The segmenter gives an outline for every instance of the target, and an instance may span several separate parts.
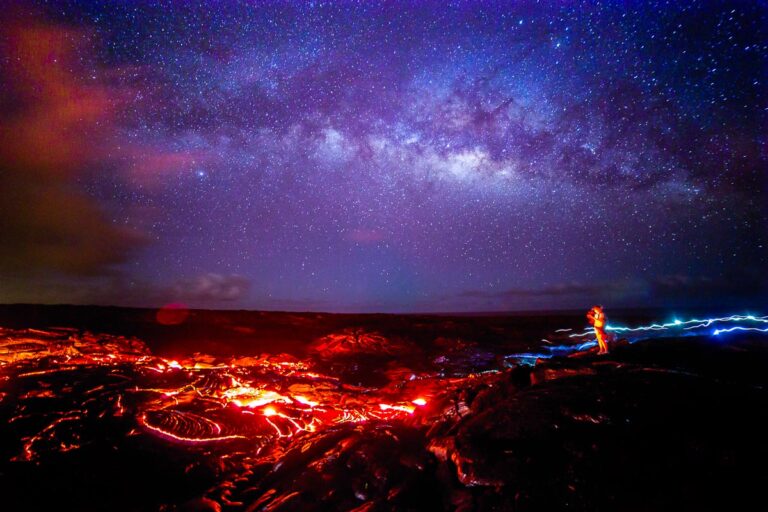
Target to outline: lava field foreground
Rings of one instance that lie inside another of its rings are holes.
[[[59,509],[64,510],[640,510],[731,508],[759,500],[768,478],[764,463],[768,454],[768,353],[763,332],[742,331],[713,336],[712,322],[617,333],[638,337],[618,343],[609,356],[599,357],[579,342],[588,334],[565,330],[547,337],[536,352],[506,353],[504,348],[442,338],[425,347],[372,332],[348,329],[316,339],[303,356],[267,353],[258,356],[226,357],[199,354],[173,359],[156,356],[139,338],[83,332],[73,328],[0,329],[0,482],[3,510]]]

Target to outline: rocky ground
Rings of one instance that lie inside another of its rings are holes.
[[[768,483],[768,438],[768,338],[761,332],[734,332],[715,337],[711,331],[646,333],[616,344],[606,357],[571,342],[569,350],[548,348],[555,335],[536,352],[510,353],[507,346],[472,342],[471,337],[436,337],[427,345],[402,337],[389,341],[388,335],[357,326],[318,335],[303,357],[285,354],[231,357],[197,354],[174,361],[154,354],[138,337],[90,334],[77,330],[6,329],[0,333],[0,481],[4,510],[284,510],[675,510],[754,509]]]
[[[768,454],[768,393],[764,388],[768,358],[748,338],[715,344],[707,338],[658,339],[617,348],[608,358],[591,355],[550,360],[535,367],[519,367],[486,377],[469,380],[429,416],[395,424],[367,425],[336,429],[286,453],[280,468],[271,466],[244,473],[227,497],[252,510],[407,510],[699,510],[730,509],[758,502],[768,478],[763,462]]]

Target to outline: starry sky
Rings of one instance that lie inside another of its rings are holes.
[[[192,307],[351,312],[452,312],[607,307],[747,307],[767,304],[768,3],[760,1],[539,1],[509,2],[129,2],[12,2],[1,16],[0,89],[0,302],[80,303],[158,307],[173,302]]]

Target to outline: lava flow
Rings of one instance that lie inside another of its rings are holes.
[[[391,372],[389,383],[376,387],[355,385],[315,370],[312,360],[301,360],[286,354],[223,359],[199,354],[180,361],[154,356],[140,339],[112,335],[83,333],[71,328],[0,330],[0,375],[5,384],[0,398],[7,407],[13,402],[5,395],[16,392],[11,423],[41,426],[35,434],[23,437],[23,450],[14,456],[19,460],[35,460],[50,451],[70,451],[88,441],[76,425],[85,416],[132,417],[142,432],[178,444],[204,444],[238,442],[262,449],[303,433],[312,433],[334,425],[375,421],[419,421],[428,415],[430,399],[444,400],[449,391],[459,388],[465,379],[500,370],[482,362],[482,354],[474,353],[475,367],[448,379],[444,370],[419,373]],[[766,331],[758,326],[768,323],[768,316],[736,315],[727,317],[681,321],[630,328],[609,325],[607,329],[617,333],[643,333],[644,337],[672,329],[683,330],[685,334],[719,325],[712,335],[741,330]],[[321,338],[310,350],[319,356],[382,353],[390,355],[404,349],[379,335],[349,330]],[[542,352],[504,355],[505,359],[517,363],[546,359],[554,355],[589,349],[595,345],[594,340],[579,344],[555,345],[545,338]],[[558,329],[550,338],[581,338],[589,336],[591,330],[571,334],[571,329]],[[92,388],[88,379],[71,386],[68,375],[76,370],[93,376]],[[34,407],[45,402],[52,404],[72,403],[72,408]]]
[[[408,500],[408,486],[438,485],[435,480],[424,481],[426,468],[453,463],[451,482],[459,488],[497,488],[501,481],[475,466],[493,453],[471,452],[479,432],[491,432],[489,419],[472,435],[475,418],[496,401],[519,400],[510,390],[493,400],[486,397],[506,389],[526,389],[566,377],[598,375],[613,364],[607,359],[566,364],[559,362],[594,347],[595,341],[576,341],[589,335],[564,328],[554,332],[531,352],[506,353],[503,347],[490,348],[460,341],[436,340],[433,354],[405,341],[392,342],[377,333],[347,330],[318,339],[305,360],[284,353],[228,358],[198,354],[175,360],[153,355],[145,343],[136,338],[83,332],[69,328],[0,330],[0,412],[8,421],[1,427],[3,468],[23,481],[25,471],[70,464],[78,452],[94,458],[112,452],[145,457],[134,465],[158,464],[159,479],[179,470],[162,466],[163,459],[170,458],[186,475],[173,486],[159,483],[154,491],[154,506],[196,499],[210,508],[298,508],[295,486],[322,488],[324,479],[351,486],[347,494],[324,493],[325,505],[351,509],[354,500],[372,504],[376,493],[388,501]],[[745,315],[626,328],[609,326],[615,333],[639,333],[643,338],[624,339],[617,347],[653,337],[690,336],[721,341],[728,332],[762,333],[768,317]],[[552,424],[591,422],[598,426],[608,422],[609,414],[565,409],[566,420],[552,420]],[[616,370],[645,375],[649,370],[630,362],[615,365]],[[354,477],[356,470],[367,476],[365,482]],[[381,468],[395,465],[396,474]],[[365,376],[378,378],[376,383],[366,382]],[[350,367],[361,370],[350,377]]]
[[[16,456],[22,460],[34,460],[53,450],[73,450],[86,440],[75,424],[85,416],[132,416],[143,432],[174,443],[193,444],[240,442],[260,448],[303,433],[345,423],[407,419],[429,403],[409,387],[375,389],[347,384],[334,377],[312,371],[310,364],[287,355],[264,356],[222,360],[200,355],[180,361],[154,357],[140,340],[117,336],[80,334],[69,329],[31,330],[2,332],[4,341],[0,349],[4,387],[18,391],[16,412],[10,423],[46,423],[36,434],[24,438],[23,451]],[[90,388],[85,383],[71,386],[67,375],[75,371],[102,375]],[[56,410],[45,408],[36,413],[31,412],[33,402],[72,402],[73,408]]]

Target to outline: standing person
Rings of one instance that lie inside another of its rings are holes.
[[[594,328],[599,347],[598,355],[607,354],[608,352],[608,347],[607,343],[608,339],[608,335],[605,330],[606,324],[606,317],[601,306],[593,306],[588,312],[586,316],[590,323]]]

